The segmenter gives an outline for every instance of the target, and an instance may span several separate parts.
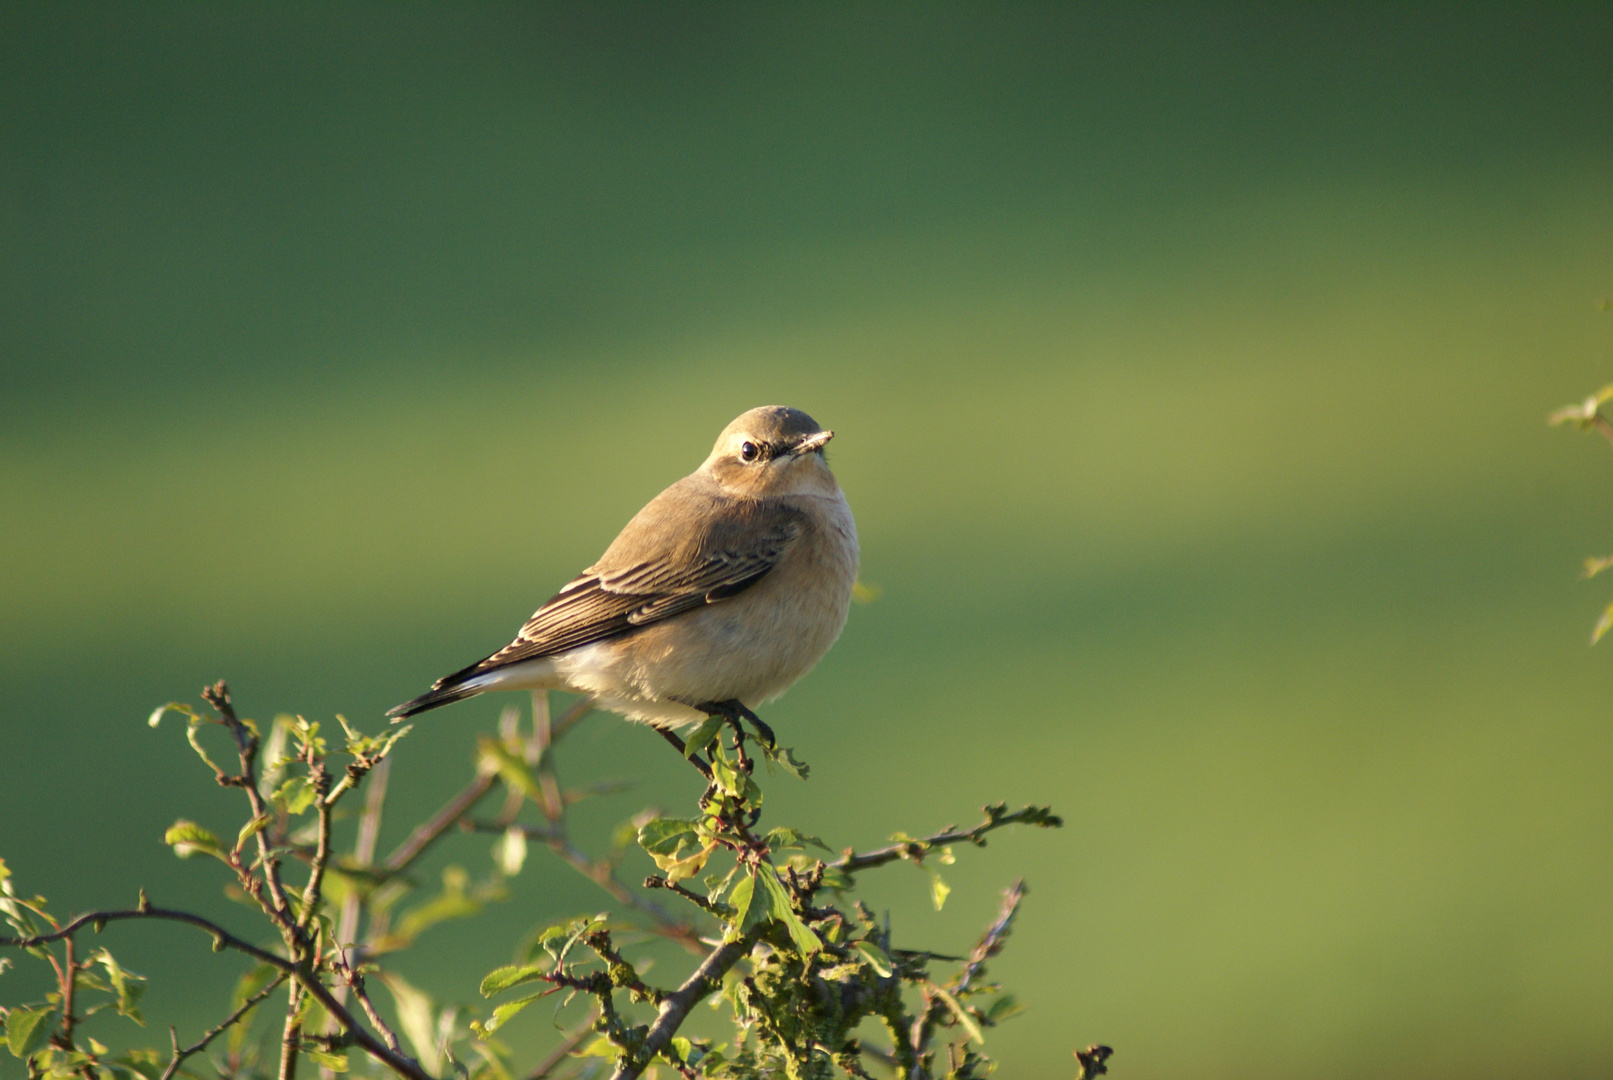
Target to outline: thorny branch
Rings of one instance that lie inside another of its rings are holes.
[[[1045,807],[1028,806],[1016,812],[1007,813],[1004,803],[983,807],[987,819],[968,831],[957,831],[954,825],[926,838],[899,841],[887,847],[856,856],[848,847],[840,858],[830,862],[828,866],[850,873],[902,859],[919,860],[934,847],[957,843],[968,842],[977,846],[985,846],[985,835],[995,829],[1018,823],[1032,824],[1042,827],[1059,827],[1063,820]]]

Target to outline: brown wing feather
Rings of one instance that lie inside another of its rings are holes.
[[[773,569],[806,527],[803,513],[770,500],[737,500],[719,497],[708,479],[695,474],[662,493],[630,522],[602,558],[536,611],[509,645],[458,675],[464,677],[603,640],[742,593]]]

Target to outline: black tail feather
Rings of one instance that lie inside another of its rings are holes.
[[[479,694],[480,690],[467,687],[461,683],[436,687],[424,694],[391,709],[387,714],[396,723],[420,713]]]
[[[483,691],[464,685],[471,679],[501,665],[484,666],[493,658],[489,656],[435,681],[429,691],[388,711],[387,715],[396,723],[416,714],[476,695]]]

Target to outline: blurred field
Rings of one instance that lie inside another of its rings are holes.
[[[128,902],[137,886],[243,924],[204,866],[175,862],[156,842],[174,817],[234,814],[170,731],[139,723],[154,705],[226,676],[248,715],[343,713],[361,723],[496,645],[653,493],[697,464],[726,420],[760,402],[798,405],[838,432],[831,459],[860,521],[866,581],[878,588],[824,664],[766,715],[815,767],[809,784],[772,780],[769,814],[849,845],[969,819],[985,800],[1052,802],[1070,824],[960,853],[946,912],[930,911],[923,876],[899,866],[865,883],[912,942],[962,949],[1016,873],[1032,887],[1024,921],[995,972],[1032,1007],[987,1044],[1006,1077],[1062,1076],[1077,1044],[1110,1042],[1116,1076],[1200,1077],[1600,1075],[1612,1050],[1613,732],[1602,709],[1612,655],[1584,645],[1608,587],[1574,578],[1580,557],[1609,551],[1607,446],[1545,427],[1545,412],[1613,379],[1604,296],[1613,293],[1607,10],[1273,9],[837,10],[655,9],[81,8],[6,7],[1,262],[7,394],[0,408],[0,858],[63,908]],[[532,923],[600,905],[574,873],[535,855],[510,901],[481,923],[437,929],[405,971],[443,999],[464,998]],[[461,784],[497,699],[434,713],[400,749],[384,846]],[[638,780],[586,820],[594,839],[641,806],[697,793],[648,733],[601,717],[565,753],[570,775]],[[195,1026],[238,970],[177,932],[123,930],[119,956],[156,977],[146,1014]],[[486,845],[459,838],[436,858],[481,868]]]

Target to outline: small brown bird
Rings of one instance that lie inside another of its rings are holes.
[[[599,706],[669,732],[716,714],[735,719],[779,695],[814,666],[838,637],[846,621],[858,560],[857,534],[849,507],[825,460],[824,447],[833,435],[800,410],[773,406],[750,409],[725,428],[702,466],[655,497],[630,521],[600,559],[539,608],[505,648],[436,682],[430,691],[389,711],[399,719],[494,689],[563,689],[592,696]]]

